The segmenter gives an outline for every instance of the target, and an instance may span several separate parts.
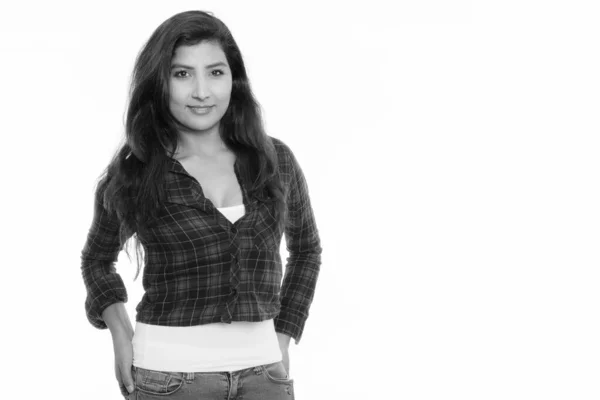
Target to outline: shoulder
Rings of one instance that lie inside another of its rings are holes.
[[[281,139],[269,136],[272,142],[277,154],[280,167],[288,172],[294,168],[295,157],[290,147]]]
[[[269,136],[275,148],[278,158],[278,166],[277,168],[282,179],[284,186],[289,188],[293,183],[297,174],[297,166],[295,158],[291,149],[285,142],[280,139],[270,136]]]
[[[280,139],[275,137],[269,136],[268,136],[272,143],[273,143],[274,147],[278,154],[279,155],[286,155],[291,151],[288,145]]]

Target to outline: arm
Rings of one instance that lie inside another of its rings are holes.
[[[285,349],[283,348],[287,349],[288,348],[290,343],[291,338],[292,337],[287,334],[276,332],[280,348]]]
[[[106,315],[112,316],[111,312],[105,315],[104,312],[110,305],[120,302],[127,303],[127,294],[125,286],[114,266],[120,252],[119,235],[119,224],[116,216],[110,215],[103,206],[102,197],[106,181],[102,180],[99,184],[94,197],[94,215],[81,256],[81,270],[87,293],[85,307],[88,320],[95,327],[99,329],[107,329],[108,327],[104,320]]]
[[[113,304],[112,304],[105,309],[102,314],[102,318],[108,327],[113,337],[120,335],[123,335],[131,341],[134,335],[134,330],[128,314],[126,310],[123,302],[118,302]]]
[[[320,269],[322,248],[309,196],[307,184],[303,173],[297,160],[286,145],[286,159],[292,177],[287,202],[289,216],[285,228],[286,247],[289,253],[281,290],[281,309],[279,314],[275,319],[275,328],[279,338],[282,334],[294,338],[296,345],[299,343],[308,317]]]

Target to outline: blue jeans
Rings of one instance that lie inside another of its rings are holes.
[[[156,400],[160,399],[195,400],[295,400],[293,380],[289,378],[282,361],[262,365],[232,372],[171,372],[150,370],[132,366],[132,373],[135,389],[130,395],[125,388],[121,386],[121,391],[124,397],[129,400]]]

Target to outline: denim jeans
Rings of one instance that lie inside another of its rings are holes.
[[[171,372],[150,370],[132,366],[132,373],[135,389],[130,395],[125,388],[121,386],[121,391],[124,397],[129,400],[173,399],[182,400],[295,400],[293,380],[289,378],[282,361],[231,372]]]

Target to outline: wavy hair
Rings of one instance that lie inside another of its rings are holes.
[[[183,125],[171,114],[169,107],[169,75],[171,62],[177,48],[209,41],[220,45],[229,63],[232,74],[232,88],[229,107],[221,119],[219,133],[222,140],[236,155],[243,180],[249,183],[248,195],[270,205],[280,230],[287,216],[282,184],[277,172],[278,158],[273,142],[264,129],[260,106],[251,89],[241,53],[231,33],[224,23],[209,12],[199,11],[187,11],[175,15],[166,20],[155,30],[137,55],[131,77],[125,125],[125,138],[100,176],[96,189],[101,191],[103,205],[109,214],[116,213],[119,223],[119,235],[120,249],[124,248],[131,262],[131,257],[126,245],[129,239],[133,238],[137,259],[137,270],[134,280],[139,276],[142,247],[140,239],[151,226],[163,205],[165,198],[164,186],[168,169],[168,158],[176,154],[178,143],[178,128]]]

